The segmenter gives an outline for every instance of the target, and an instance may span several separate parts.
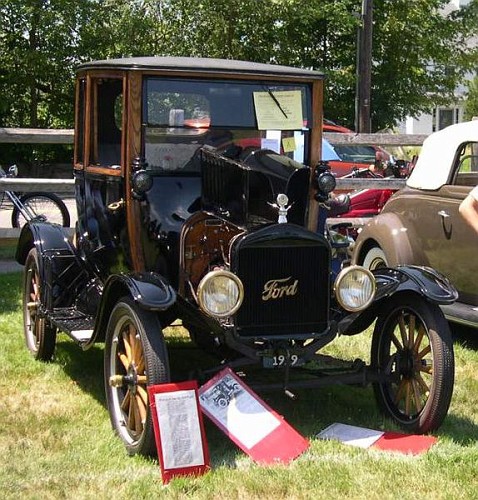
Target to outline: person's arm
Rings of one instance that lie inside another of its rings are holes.
[[[477,190],[476,191],[476,187],[461,203],[459,207],[459,211],[461,215],[465,220],[474,230],[478,235],[478,201],[474,196]]]

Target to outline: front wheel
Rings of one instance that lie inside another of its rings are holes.
[[[116,305],[111,314],[106,333],[104,365],[106,396],[112,426],[122,440],[129,454],[154,455],[156,450],[153,423],[148,399],[147,386],[168,382],[170,379],[168,357],[160,323],[157,314],[140,308],[128,297],[123,297]]]
[[[19,228],[28,221],[33,220],[45,221],[58,224],[64,227],[70,227],[70,217],[68,209],[63,201],[56,195],[52,193],[41,193],[31,192],[20,197],[20,203],[24,206],[25,215],[20,211],[18,207],[14,206],[12,213],[11,223],[13,228]]]
[[[39,269],[38,251],[34,248],[30,250],[25,263],[23,290],[23,309],[24,331],[25,340],[27,347],[36,360],[50,361],[53,356],[56,342],[56,329],[48,323],[46,319],[41,313],[41,290],[43,285]]]
[[[399,296],[392,298],[384,308],[378,319],[373,333],[371,357],[371,365],[378,373],[387,377],[386,381],[375,383],[373,387],[377,402],[381,410],[409,432],[426,433],[438,428],[447,414],[452,395],[454,382],[454,360],[452,338],[448,323],[437,305],[428,302],[416,295]]]

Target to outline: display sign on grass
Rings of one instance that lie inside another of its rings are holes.
[[[262,464],[283,463],[288,463],[306,450],[309,445],[308,440],[303,437],[263,401],[229,368],[225,368],[199,389],[199,399],[202,410],[232,441],[255,461]]]
[[[205,473],[209,468],[209,455],[198,398],[198,388],[196,380],[188,382],[161,384],[148,387],[149,398],[154,427],[156,443],[163,482],[166,483],[176,476],[189,475],[199,475]]]

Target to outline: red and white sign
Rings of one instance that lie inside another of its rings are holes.
[[[196,380],[187,382],[163,384],[148,387],[149,398],[155,434],[156,443],[161,470],[163,482],[166,483],[176,476],[193,475],[200,475],[209,470],[209,455],[198,398],[198,388]]]
[[[306,450],[310,443],[294,429],[278,414],[263,401],[229,368],[225,368],[199,389],[199,399],[202,410],[232,441],[255,461],[262,464],[281,463],[288,463]]]

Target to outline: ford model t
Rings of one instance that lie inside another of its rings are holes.
[[[408,266],[371,272],[359,266],[344,267],[338,274],[331,270],[331,248],[323,221],[335,180],[321,160],[323,75],[318,72],[281,66],[199,58],[137,58],[91,62],[80,67],[77,74],[74,170],[78,219],[73,239],[60,225],[32,221],[21,230],[16,259],[25,266],[23,301],[25,339],[35,358],[48,361],[53,355],[57,330],[65,332],[84,349],[103,342],[106,397],[111,421],[130,454],[154,452],[153,430],[146,387],[170,380],[167,343],[162,330],[179,319],[197,345],[222,357],[218,367],[276,371],[271,385],[289,392],[296,387],[314,387],[326,383],[372,383],[378,404],[385,414],[410,431],[425,432],[438,428],[447,413],[453,389],[454,361],[450,331],[438,305],[454,302],[456,292],[446,279],[431,269]],[[307,371],[310,377],[294,377],[320,357],[320,350],[339,335],[356,335],[368,328],[375,321],[370,364],[357,363],[332,376],[324,369]]]

